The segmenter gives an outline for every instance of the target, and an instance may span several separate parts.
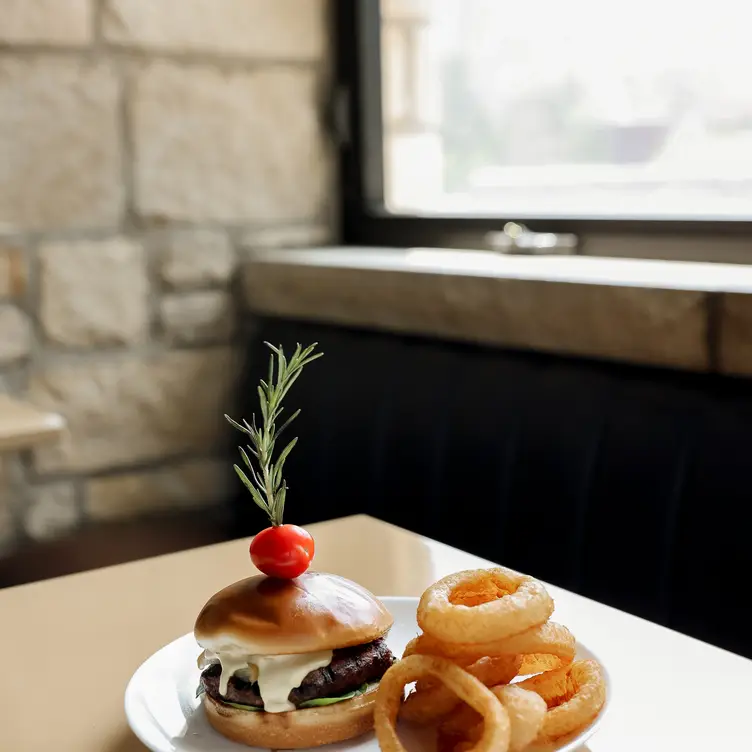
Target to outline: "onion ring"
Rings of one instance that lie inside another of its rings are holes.
[[[407,644],[403,653],[402,657],[405,658],[417,654],[430,654],[426,651],[422,651],[419,649],[421,644],[421,638],[419,635],[418,637],[412,638]]]
[[[576,650],[576,642],[574,636],[565,626],[552,622],[545,623],[507,638],[480,643],[458,643],[444,642],[425,634],[411,640],[408,644],[405,654],[427,654],[438,655],[460,661],[470,661],[486,656],[509,655],[538,656],[552,656],[559,659],[558,664],[552,661],[550,668],[571,663],[574,658]],[[525,670],[532,666],[532,661],[528,661],[527,668],[524,662],[520,673],[536,673],[536,670]]]
[[[457,643],[477,643],[500,640],[537,626],[547,621],[553,611],[554,604],[542,583],[532,578],[502,567],[485,570],[466,570],[444,577],[425,591],[420,600],[417,613],[417,621],[425,633],[444,642]]]
[[[571,659],[566,661],[553,655],[537,654],[527,655],[522,657],[522,662],[519,674],[522,676],[527,676],[547,672],[565,667],[571,663]]]
[[[404,689],[406,685],[427,675],[440,680],[483,717],[482,734],[476,745],[472,748],[473,752],[507,752],[510,736],[510,722],[508,712],[498,701],[494,694],[477,679],[446,659],[417,655],[413,655],[393,664],[382,677],[376,695],[374,717],[376,736],[382,752],[406,752],[396,733],[396,719],[402,703]]]
[[[405,711],[405,704],[401,710],[401,716],[415,723],[428,723],[448,713],[459,701],[451,691],[439,692],[439,690],[447,690],[441,681],[435,678],[429,678],[416,681],[415,691],[408,696],[410,703]],[[409,641],[403,653],[403,658],[419,654],[419,636]],[[458,665],[464,668],[473,661],[452,660]]]
[[[606,688],[602,670],[599,664],[593,660],[576,661],[570,666],[533,677],[515,685],[536,692],[545,700],[548,708],[538,740],[550,741],[582,729],[596,717],[604,705],[606,697]]]
[[[511,730],[510,743],[510,752],[518,752],[526,747],[538,736],[546,715],[546,705],[540,696],[515,685],[497,687],[492,690],[507,710],[510,717]]]
[[[473,745],[476,740],[478,726],[476,725],[469,729],[463,733],[448,733],[439,731],[437,735],[437,752],[466,752],[472,749]]]
[[[546,702],[536,693],[522,688],[518,685],[495,686],[491,690],[508,711],[511,729],[509,752],[520,752],[539,735],[547,710]],[[473,741],[477,736],[481,719],[473,709],[465,704],[450,715],[439,727],[439,736],[448,741],[442,745],[448,747],[453,743],[449,740],[454,740],[454,748],[457,749],[457,741]]]
[[[400,711],[400,717],[417,724],[428,724],[443,717],[452,711],[461,701],[447,685],[432,678],[417,682],[415,691],[408,696]],[[517,674],[523,659],[517,656],[484,657],[468,666],[460,666],[486,686],[491,686],[509,683]]]

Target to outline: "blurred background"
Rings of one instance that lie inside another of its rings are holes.
[[[150,552],[150,535],[157,535],[156,548],[184,545],[183,534],[166,522],[158,536],[149,526],[121,526],[105,544],[92,534],[106,522],[134,520],[156,512],[200,510],[195,540],[202,541],[203,516],[221,512],[230,492],[229,428],[221,416],[230,409],[251,322],[239,314],[236,273],[249,249],[328,242],[335,238],[336,179],[334,150],[322,124],[322,109],[331,83],[332,55],[330,8],[318,0],[188,2],[139,0],[0,0],[0,390],[15,398],[0,415],[8,423],[0,511],[0,553],[17,555],[43,541],[74,541],[47,563],[36,553],[15,569],[14,580]],[[44,430],[46,416],[63,415],[64,431]],[[17,413],[30,404],[41,414]]]
[[[748,442],[752,423],[752,309],[751,303],[752,95],[744,81],[752,56],[736,2],[720,0],[701,11],[658,0],[614,8],[585,0],[518,3],[477,0],[0,0],[0,588],[252,534],[266,523],[232,472],[240,436],[221,417],[249,418],[257,409],[256,383],[267,373],[266,339],[289,348],[317,340],[326,357],[309,367],[288,400],[304,410],[295,429],[301,440],[288,461],[289,520],[300,524],[365,512],[749,656],[749,600],[737,597],[751,566]],[[714,597],[725,602],[725,618],[709,620],[697,597]]]
[[[687,7],[679,14],[675,2],[640,0],[615,9],[587,0],[574,0],[565,4],[538,0],[512,9],[509,3],[492,0],[434,0],[428,4],[397,2],[386,4],[383,40],[386,69],[384,106],[387,158],[386,189],[388,206],[394,210],[420,212],[497,212],[500,206],[513,215],[627,215],[647,217],[749,216],[752,193],[749,166],[752,156],[752,103],[743,82],[752,55],[739,22],[735,0],[720,0],[711,8]]]

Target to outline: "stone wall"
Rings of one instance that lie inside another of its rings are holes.
[[[6,457],[0,496],[0,549],[24,539],[56,536],[91,519],[110,519],[162,509],[215,503],[225,495],[229,466],[220,449],[228,434],[221,417],[231,404],[243,326],[236,304],[234,273],[247,248],[313,244],[333,241],[333,152],[322,124],[323,104],[330,78],[329,10],[325,0],[0,0],[0,388],[62,413],[70,426],[65,441],[19,457]]]

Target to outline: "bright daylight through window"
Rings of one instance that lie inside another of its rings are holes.
[[[498,0],[382,1],[382,44],[384,163],[384,193],[387,210],[398,213],[649,219],[750,219],[752,214],[752,91],[748,82],[752,53],[744,3],[729,0],[693,5],[672,0],[636,0],[619,4],[579,0],[531,0],[515,3]]]

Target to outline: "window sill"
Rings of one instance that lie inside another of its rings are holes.
[[[418,334],[504,347],[526,349],[698,371],[752,376],[752,267],[727,264],[565,256],[533,257],[503,256],[487,252],[347,247],[254,252],[248,259],[242,278],[248,310],[261,314]]]

